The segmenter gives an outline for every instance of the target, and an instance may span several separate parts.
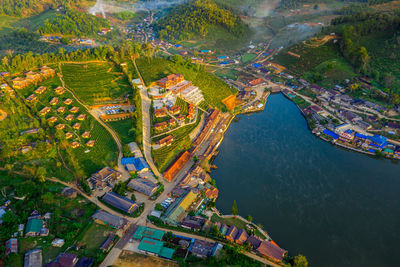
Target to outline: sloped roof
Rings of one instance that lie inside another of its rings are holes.
[[[283,258],[286,251],[271,243],[267,241],[263,241],[257,249],[258,252],[264,256],[274,259],[278,261],[282,261]]]

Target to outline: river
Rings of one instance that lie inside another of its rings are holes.
[[[224,213],[230,213],[233,200],[237,201],[240,215],[252,215],[256,224],[260,223],[277,243],[294,255],[301,253],[306,256],[311,266],[398,266],[397,247],[400,241],[400,164],[386,159],[378,159],[337,147],[316,138],[308,129],[305,120],[295,105],[281,95],[269,96],[265,111],[261,113],[239,116],[239,120],[231,124],[220,147],[220,153],[214,162],[219,168],[211,173],[220,191],[217,207]]]

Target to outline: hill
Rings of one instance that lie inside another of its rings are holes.
[[[161,39],[174,40],[185,40],[200,36],[203,38],[210,34],[210,30],[213,26],[217,26],[221,27],[237,38],[241,38],[244,37],[248,29],[247,25],[244,24],[239,16],[232,11],[211,0],[196,0],[185,4],[181,5],[171,11],[168,15],[156,22],[155,28]]]
[[[90,2],[94,2],[94,0],[23,0],[25,1],[17,0],[0,0],[0,15],[7,15],[19,17],[23,17],[35,14],[39,14],[45,10],[54,9],[60,6],[84,6]]]

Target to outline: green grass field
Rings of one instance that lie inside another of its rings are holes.
[[[248,53],[244,55],[244,57],[243,55],[241,59],[242,63],[246,64],[250,62],[256,58],[257,56],[257,55],[252,53]]]
[[[275,56],[273,61],[279,64],[284,66],[291,71],[297,74],[301,75],[305,72],[315,70],[313,69],[324,62],[341,58],[338,50],[334,46],[333,42],[329,42],[319,47],[311,47],[303,45],[303,43],[300,43],[288,48],[282,50],[279,54]],[[302,56],[299,58],[295,57],[286,53],[289,51]]]
[[[225,68],[219,69],[213,73],[217,76],[221,78],[226,78],[234,80],[238,79],[237,78],[238,71],[230,69]]]
[[[115,234],[116,230],[104,225],[98,224],[93,222],[85,232],[80,242],[84,243],[85,247],[86,245],[86,249],[94,254],[95,254],[97,249],[99,248],[106,239],[109,233],[110,234]]]
[[[98,63],[76,64],[63,64],[62,67],[63,76],[67,87],[72,89],[82,101],[88,104],[92,104],[104,102],[121,98],[126,94],[130,92],[131,90],[127,77],[111,63],[107,62],[102,62]]]
[[[139,58],[137,62],[138,67],[145,82],[148,85],[170,74],[179,73],[185,76],[185,79],[192,81],[194,85],[198,86],[203,93],[206,101],[211,107],[215,107],[220,109],[224,107],[222,100],[232,94],[236,93],[235,89],[230,87],[224,82],[215,76],[200,68],[198,68],[194,65],[186,66],[177,64],[169,60],[161,58],[148,59],[146,58]]]

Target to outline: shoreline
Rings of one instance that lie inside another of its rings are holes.
[[[307,124],[308,129],[310,130],[313,135],[321,139],[326,142],[330,143],[330,144],[338,146],[342,148],[356,152],[367,155],[373,156],[376,158],[378,158],[377,154],[367,151],[360,149],[355,148],[341,143],[335,142],[333,142],[325,138],[324,138],[320,135],[318,135],[312,132],[312,130],[306,117],[301,108],[288,96],[283,92],[281,90],[281,94],[287,99],[296,105],[296,106],[302,115],[305,119]],[[382,153],[383,158],[388,159],[396,160],[400,160],[400,159],[392,156],[392,157]]]

